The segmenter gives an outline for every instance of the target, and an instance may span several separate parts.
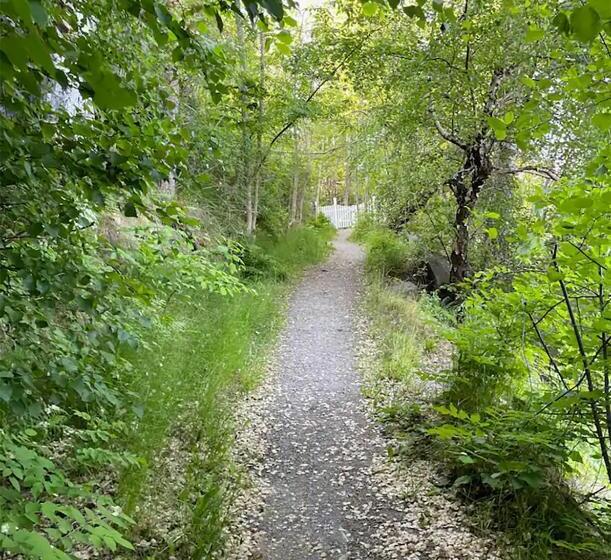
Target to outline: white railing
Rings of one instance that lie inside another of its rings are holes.
[[[323,214],[331,221],[335,228],[339,229],[350,228],[355,225],[359,214],[368,211],[367,205],[363,203],[356,205],[343,205],[337,204],[337,199],[333,198],[335,204],[323,206],[319,206],[317,209],[317,214]]]

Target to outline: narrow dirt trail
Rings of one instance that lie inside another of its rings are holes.
[[[269,436],[270,456],[263,473],[270,490],[264,507],[259,544],[261,556],[266,560],[300,560],[326,558],[341,559],[370,558],[371,538],[379,525],[398,513],[375,491],[368,478],[373,457],[380,452],[381,442],[365,412],[356,365],[355,308],[362,283],[362,249],[347,240],[348,231],[339,232],[333,253],[327,262],[309,272],[292,297],[288,312],[288,323],[279,341],[278,356],[278,391],[269,408],[271,432]]]
[[[360,293],[363,286],[363,251],[347,240],[348,232],[340,231],[329,259],[306,274],[290,299],[287,322],[278,342],[268,378],[246,405],[241,422],[246,426],[238,438],[237,462],[245,468],[251,481],[250,488],[235,505],[236,523],[229,531],[232,551],[227,558],[233,560],[499,560],[489,544],[473,535],[460,508],[439,491],[434,480],[434,467],[416,458],[410,467],[387,459],[386,446],[392,443],[384,439],[379,425],[371,419],[369,405],[361,394],[361,377],[357,368],[361,346],[367,347],[372,341],[363,336],[365,328],[358,312]]]

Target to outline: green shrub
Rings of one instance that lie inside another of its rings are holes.
[[[286,272],[282,267],[280,262],[275,258],[269,254],[259,245],[254,242],[247,242],[241,246],[240,254],[243,265],[243,271],[242,273],[245,278],[258,278],[271,277],[279,279],[286,279]]]
[[[528,410],[524,400],[525,409],[511,409],[504,407],[489,408],[481,413],[470,413],[453,405],[434,407],[446,421],[429,429],[428,433],[439,439],[443,456],[449,461],[455,487],[461,489],[463,496],[471,500],[477,500],[480,506],[487,502],[493,516],[504,529],[510,532],[515,548],[515,558],[535,559],[553,557],[600,560],[608,557],[604,552],[610,545],[609,535],[588,513],[581,509],[564,481],[564,475],[573,471],[573,464],[582,462],[583,458],[571,443],[572,433],[563,421],[552,415],[537,415]]]
[[[307,226],[322,230],[335,230],[334,226],[327,216],[321,213],[307,221]]]
[[[371,272],[389,276],[401,276],[405,274],[407,270],[408,249],[407,244],[396,235],[389,230],[379,228],[369,232],[366,237],[366,246],[367,250],[366,265],[367,269]]]
[[[3,476],[3,482],[0,486],[0,550],[33,558],[56,560],[67,560],[73,556],[67,555],[87,547],[97,550],[108,549],[115,551],[119,547],[133,550],[133,546],[121,535],[133,521],[118,508],[109,497],[99,494],[89,486],[73,482],[65,471],[49,458],[49,450],[37,443],[38,431],[28,428],[22,432],[11,435],[0,428],[0,466]],[[99,431],[98,436],[104,437]]]
[[[379,227],[375,221],[374,217],[369,213],[359,213],[356,223],[352,230],[351,239],[357,242],[365,242],[370,233]]]
[[[489,291],[473,290],[462,306],[462,321],[447,334],[457,351],[454,357],[454,368],[443,381],[447,387],[446,400],[470,411],[480,411],[490,405],[500,402],[509,402],[523,391],[523,382],[528,376],[529,371],[522,344],[523,317],[516,311],[516,302],[512,296],[497,288]]]

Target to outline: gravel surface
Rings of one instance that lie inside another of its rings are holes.
[[[364,328],[358,312],[359,297],[362,286],[363,250],[347,240],[348,232],[341,230],[335,242],[335,250],[327,262],[309,270],[289,301],[287,324],[280,338],[267,380],[236,414],[246,427],[239,433],[235,448],[236,462],[243,466],[250,485],[234,505],[234,525],[228,529],[228,558],[235,560],[321,560],[402,559],[406,560],[461,559],[496,559],[486,543],[481,542],[464,528],[458,507],[443,498],[427,477],[429,469],[426,463],[419,463],[408,473],[402,472],[398,464],[388,461],[385,441],[361,392],[357,361]]]

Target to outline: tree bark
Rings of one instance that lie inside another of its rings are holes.
[[[241,84],[242,93],[241,96],[241,106],[242,152],[241,156],[238,160],[238,172],[237,177],[239,188],[245,195],[246,234],[250,235],[254,232],[253,195],[253,191],[251,177],[250,136],[248,128],[249,123],[247,107],[248,100],[245,92],[243,91],[244,85]],[[239,48],[240,69],[243,78],[247,71],[246,50],[243,23],[241,17],[236,15],[236,25]]]
[[[293,131],[294,142],[293,159],[293,170],[289,214],[289,227],[293,227],[297,221],[299,189],[300,180],[299,173],[299,154],[298,135],[295,128]]]
[[[345,169],[343,201],[344,205],[349,205],[350,196],[351,188],[351,180],[350,157],[350,137],[346,136],[345,140],[346,144],[346,148]]]
[[[263,165],[261,163],[264,157],[262,143],[262,137],[264,121],[264,113],[265,109],[264,105],[265,87],[265,38],[264,33],[260,31],[258,35],[259,41],[259,81],[258,104],[257,134],[256,137],[256,150],[258,163],[255,170],[254,187],[254,198],[252,208],[252,233],[256,230],[259,208],[260,193],[262,186]]]
[[[488,126],[487,118],[493,116],[495,112],[499,110],[499,101],[498,96],[500,87],[503,80],[509,73],[508,69],[499,68],[494,71],[488,88],[488,94],[482,112],[482,120],[472,141],[464,141],[453,132],[447,131],[434,116],[432,107],[429,108],[436,129],[440,136],[464,152],[464,161],[461,167],[447,182],[454,196],[457,205],[454,223],[455,235],[454,243],[450,259],[451,263],[450,282],[455,283],[462,282],[468,275],[470,271],[469,262],[469,242],[470,238],[469,221],[483,187],[493,171],[492,154],[496,141]]]

